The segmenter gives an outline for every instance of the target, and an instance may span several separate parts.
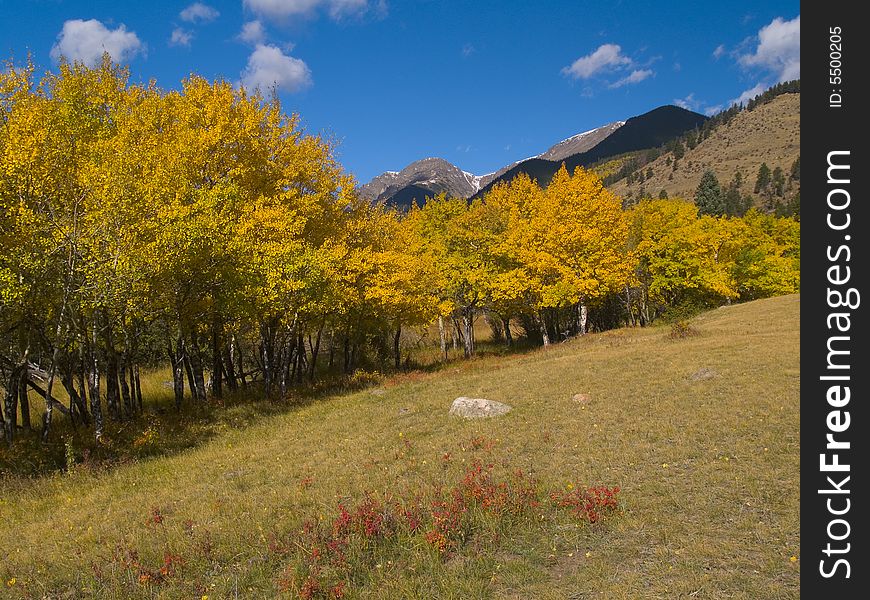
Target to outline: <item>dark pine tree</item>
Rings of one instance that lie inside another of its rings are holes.
[[[793,181],[800,181],[800,156],[798,156],[793,163],[790,169],[790,179]]]
[[[741,216],[742,200],[739,189],[730,184],[725,193],[725,214],[732,216]]]
[[[698,208],[700,214],[720,216],[724,214],[726,209],[724,197],[718,181],[714,172],[710,170],[706,170],[703,174],[695,194],[695,202]]]
[[[772,193],[777,196],[781,197],[784,195],[785,183],[785,179],[783,171],[780,167],[776,167],[773,172],[771,177]]]
[[[759,168],[754,191],[757,194],[766,192],[770,183],[771,175],[770,168],[763,162]]]

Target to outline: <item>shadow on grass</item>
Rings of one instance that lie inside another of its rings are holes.
[[[422,363],[408,360],[403,368],[383,373],[361,369],[350,375],[323,374],[320,380],[293,385],[285,399],[267,398],[260,384],[255,383],[235,393],[225,393],[222,399],[210,398],[206,403],[196,404],[187,396],[180,411],[176,410],[170,397],[164,396],[161,403],[146,399],[143,412],[125,420],[113,421],[104,414],[104,433],[99,443],[95,440],[93,426],[74,425],[63,415],[56,416],[48,443],[41,443],[39,430],[17,429],[14,443],[9,447],[0,439],[0,480],[37,478],[65,471],[72,468],[103,471],[136,461],[172,455],[198,446],[228,431],[241,429],[275,416],[290,413],[316,401],[381,385],[399,384],[409,376],[433,374],[462,365],[472,366],[480,359],[523,354],[540,347],[523,338],[510,347],[490,342],[479,343],[473,360],[465,360],[461,350],[450,350],[446,361]]]

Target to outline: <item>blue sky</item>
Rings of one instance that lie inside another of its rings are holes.
[[[276,83],[286,112],[299,112],[308,133],[321,133],[337,142],[339,161],[361,181],[427,156],[440,156],[475,174],[489,173],[504,165],[541,152],[554,143],[576,133],[642,113],[664,104],[678,104],[708,114],[780,81],[799,77],[799,2],[613,2],[481,0],[208,0],[204,2],[73,0],[0,0],[0,57],[22,63],[29,51],[40,69],[53,69],[60,54],[92,62],[105,48],[118,61],[129,64],[135,81],[155,79],[162,88],[175,88],[190,72],[254,86]]]

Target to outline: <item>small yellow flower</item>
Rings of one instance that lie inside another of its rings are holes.
[[[662,468],[666,469],[669,468],[669,464],[667,463],[663,463],[662,466]]]
[[[570,491],[571,489],[572,491],[574,487],[572,483],[569,482],[567,485],[567,489]]]
[[[587,558],[590,558],[592,554],[591,551],[587,551],[585,554],[586,559]]]
[[[14,586],[16,583],[16,579],[17,578],[13,577],[7,581],[7,585],[10,587]]]
[[[797,562],[798,559],[797,556],[793,555],[794,556],[791,556],[789,560],[793,563],[796,562]]]

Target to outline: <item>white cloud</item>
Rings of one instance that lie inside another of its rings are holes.
[[[368,7],[368,0],[331,0],[327,2],[329,9],[330,16],[334,19],[340,19],[346,16],[356,16],[360,15],[366,11]]]
[[[169,43],[172,46],[190,46],[193,36],[192,32],[187,31],[180,27],[177,27],[172,31]]]
[[[184,9],[179,13],[179,17],[184,21],[192,23],[199,23],[210,22],[216,19],[220,13],[214,8],[200,2],[195,2]]]
[[[753,87],[745,91],[738,97],[730,101],[728,105],[739,104],[743,104],[754,98],[765,91],[768,87],[762,83],[758,83]]]
[[[562,73],[575,79],[587,79],[598,73],[609,69],[632,65],[632,60],[621,53],[621,46],[614,44],[603,44],[593,52],[576,60],[569,66],[563,68]]]
[[[680,99],[674,99],[673,102],[675,105],[688,110],[695,110],[699,106],[699,102],[694,98],[694,91],[684,98]]]
[[[266,38],[265,29],[261,21],[257,20],[244,23],[241,31],[238,35],[238,39],[246,43],[255,44],[260,44],[264,42]]]
[[[259,16],[275,18],[283,18],[311,13],[318,5],[322,4],[323,0],[243,0],[243,5]]]
[[[107,52],[116,62],[125,62],[144,52],[145,46],[134,32],[130,31],[122,24],[115,29],[108,29],[101,21],[94,19],[87,20],[76,19],[65,22],[50,53],[51,57],[57,62],[62,56],[72,61],[79,61],[90,66],[95,66],[101,61],[103,53]]]
[[[461,52],[463,56],[467,58],[476,52],[476,47],[471,43],[467,43],[463,45]]]
[[[761,28],[758,34],[758,45],[753,53],[741,55],[737,61],[745,67],[753,67],[762,69],[774,74],[779,82],[800,78],[800,14],[788,22],[777,16],[772,22]]]
[[[672,100],[673,104],[687,110],[695,112],[703,112],[705,115],[710,116],[719,112],[723,109],[722,105],[707,105],[706,102],[695,97],[695,93],[693,92],[688,94],[685,98],[679,98]]]
[[[618,88],[627,85],[638,83],[655,74],[651,69],[641,69],[639,70],[634,70],[627,76],[609,85],[610,88]]]
[[[335,21],[347,17],[356,17],[361,16],[372,8],[379,15],[386,13],[386,4],[384,0],[380,0],[371,6],[368,0],[243,0],[244,6],[257,15],[265,18],[282,19],[298,16],[309,16],[323,8]]]
[[[298,92],[312,85],[311,71],[304,61],[285,54],[280,48],[270,45],[258,44],[248,59],[247,65],[241,75],[241,82],[249,91],[258,88],[264,92],[270,89],[274,86],[291,93]]]
[[[726,53],[726,49],[724,44],[719,44],[714,50],[712,54],[715,59],[717,60]]]

